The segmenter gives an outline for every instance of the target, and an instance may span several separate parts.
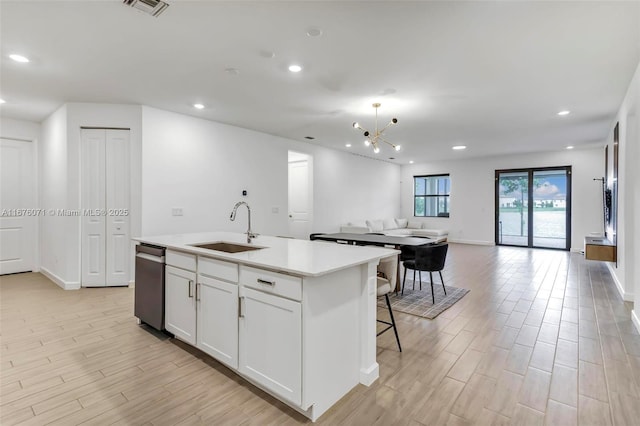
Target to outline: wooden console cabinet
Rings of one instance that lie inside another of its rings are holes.
[[[585,237],[585,258],[589,260],[597,260],[611,262],[615,262],[617,254],[616,246],[610,241],[603,237]]]

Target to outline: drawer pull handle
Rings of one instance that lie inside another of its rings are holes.
[[[271,286],[275,286],[276,282],[274,281],[265,280],[260,278],[258,278],[257,281],[258,283],[267,285]]]
[[[188,297],[191,298],[193,297],[192,288],[193,281],[191,280],[189,280],[188,283]]]

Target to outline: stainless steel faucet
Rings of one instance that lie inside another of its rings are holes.
[[[230,218],[231,221],[235,221],[237,210],[241,205],[245,205],[247,207],[248,213],[248,228],[246,233],[247,235],[247,243],[251,243],[252,238],[257,238],[258,234],[253,233],[251,229],[251,211],[249,206],[246,202],[242,201],[241,201],[237,203],[236,203],[231,213]]]

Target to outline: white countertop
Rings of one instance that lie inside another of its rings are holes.
[[[328,242],[303,240],[266,236],[261,235],[253,239],[251,245],[265,248],[239,253],[229,253],[193,247],[193,244],[209,243],[222,241],[247,245],[246,234],[226,232],[206,232],[198,233],[135,237],[133,240],[181,251],[242,264],[280,271],[302,276],[318,276],[393,255],[398,255],[398,250],[369,246],[353,246]]]

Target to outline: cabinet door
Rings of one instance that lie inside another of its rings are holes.
[[[208,354],[234,369],[238,369],[238,285],[225,282],[198,274],[197,307],[197,347]]]
[[[171,266],[165,266],[165,326],[166,330],[172,333],[178,338],[192,345],[196,345],[196,314],[195,283],[196,275],[194,272],[182,270]]]
[[[242,297],[239,336],[240,340],[239,351],[239,371],[278,395],[299,406],[301,402],[302,377],[301,370],[301,303],[242,287],[240,291]]]

